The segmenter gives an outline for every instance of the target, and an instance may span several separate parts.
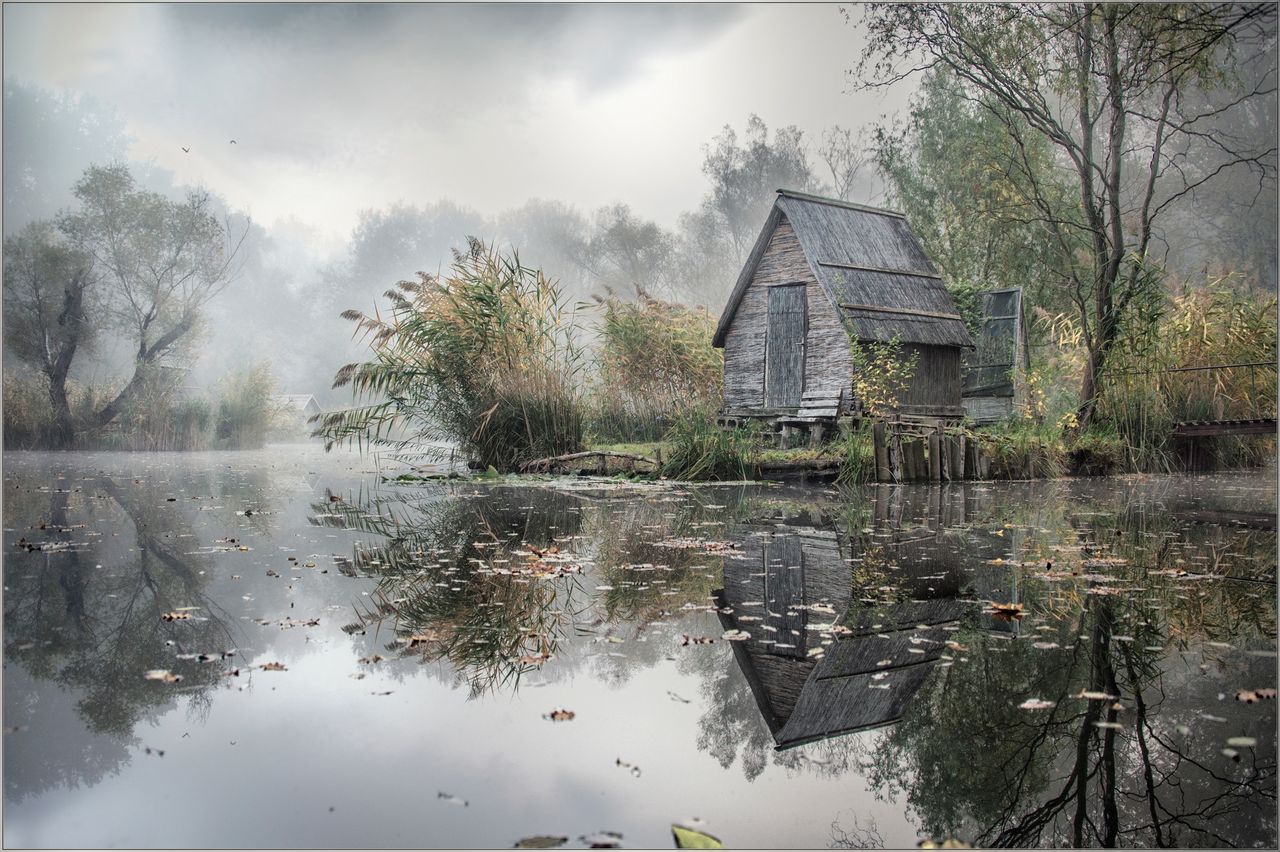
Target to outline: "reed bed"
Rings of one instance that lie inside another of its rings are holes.
[[[415,452],[425,440],[457,444],[465,455],[480,465],[510,472],[529,460],[581,450],[583,423],[580,384],[583,356],[575,338],[576,315],[552,280],[521,264],[517,254],[502,255],[472,237],[466,252],[456,252],[449,274],[439,277],[420,272],[417,281],[401,283],[387,294],[391,316],[350,311],[343,313],[370,342],[373,359],[341,368],[333,387],[350,386],[360,406],[320,416],[315,434],[332,445],[381,446],[404,452]]]

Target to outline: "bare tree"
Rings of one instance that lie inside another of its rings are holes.
[[[118,395],[94,415],[98,427],[109,423],[138,396],[151,372],[195,327],[202,308],[231,282],[235,263],[249,227],[233,240],[230,225],[219,222],[213,214],[211,198],[205,191],[191,191],[184,202],[173,202],[159,194],[138,189],[126,165],[91,166],[76,185],[75,194],[81,205],[79,210],[62,218],[59,225],[76,247],[90,257],[102,276],[110,318],[136,346],[133,375]]]
[[[1024,170],[1039,208],[1039,222],[1052,234],[1061,256],[1061,275],[1079,314],[1088,355],[1081,391],[1080,423],[1086,426],[1094,410],[1098,382],[1131,300],[1147,283],[1148,254],[1160,217],[1181,199],[1224,173],[1247,169],[1261,182],[1275,181],[1276,144],[1251,145],[1233,135],[1209,130],[1209,123],[1276,92],[1274,67],[1258,85],[1238,87],[1228,69],[1241,42],[1274,43],[1274,6],[1203,3],[1179,5],[1077,4],[879,5],[867,8],[868,42],[858,70],[865,86],[885,85],[944,64],[962,81],[969,96],[1002,121],[1014,142],[1022,146],[1034,137],[1050,140],[1079,193],[1067,206],[1036,190],[1034,169]],[[1210,170],[1196,169],[1197,161],[1210,154],[1216,163]],[[1193,92],[1216,92],[1209,100],[1188,97]]]
[[[834,125],[824,131],[818,154],[830,173],[832,182],[831,191],[833,196],[842,200],[850,200],[859,175],[869,160],[865,147],[851,129]]]

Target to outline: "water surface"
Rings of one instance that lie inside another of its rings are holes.
[[[261,452],[162,455],[9,453],[4,456],[4,844],[14,847],[505,847],[541,834],[577,847],[619,836],[622,847],[670,847],[672,822],[692,825],[738,847],[915,846],[923,837],[989,845],[1276,846],[1276,476],[1270,473],[840,490],[819,485],[685,486],[561,480],[388,484],[371,461],[307,447],[273,447]]]

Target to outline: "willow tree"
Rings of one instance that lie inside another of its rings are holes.
[[[1276,92],[1274,68],[1258,85],[1240,86],[1232,70],[1239,48],[1274,43],[1274,6],[1221,4],[881,4],[866,8],[868,35],[858,73],[864,86],[884,86],[930,69],[945,67],[960,80],[962,93],[1000,122],[1017,150],[1031,152],[1046,139],[1076,192],[1065,199],[1037,180],[1030,164],[1017,164],[1042,224],[1057,250],[1059,275],[1078,314],[1088,354],[1080,395],[1080,422],[1086,426],[1094,411],[1098,383],[1132,298],[1150,286],[1153,240],[1158,240],[1161,220],[1179,201],[1224,174],[1247,169],[1261,181],[1274,181],[1276,148],[1273,137],[1258,145],[1221,130],[1222,118]]]
[[[94,426],[103,426],[111,422],[140,396],[155,369],[176,353],[196,327],[205,306],[231,282],[238,255],[248,233],[248,226],[233,240],[230,227],[213,214],[214,203],[207,191],[191,190],[180,203],[138,187],[126,165],[90,166],[73,189],[80,208],[60,218],[59,227],[71,245],[90,259],[100,282],[105,313],[89,319],[101,327],[110,327],[130,342],[134,350],[133,373],[118,394],[93,415]]]

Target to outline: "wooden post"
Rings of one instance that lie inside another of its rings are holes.
[[[893,481],[899,483],[905,480],[906,473],[905,468],[904,450],[899,427],[891,427],[889,443],[891,468]]]
[[[928,458],[929,478],[931,482],[937,483],[941,481],[942,466],[941,451],[941,443],[939,434],[936,430],[929,433],[928,438]]]
[[[874,507],[875,526],[881,527],[888,520],[889,514],[889,507],[891,496],[891,490],[889,486],[880,485],[875,488]]]
[[[889,453],[886,441],[886,431],[884,421],[878,420],[873,423],[872,429],[876,469],[876,477],[878,482],[889,482],[892,476],[889,463]]]
[[[952,467],[953,479],[958,480],[964,479],[964,457],[966,440],[965,436],[962,432],[954,438],[952,461]]]

